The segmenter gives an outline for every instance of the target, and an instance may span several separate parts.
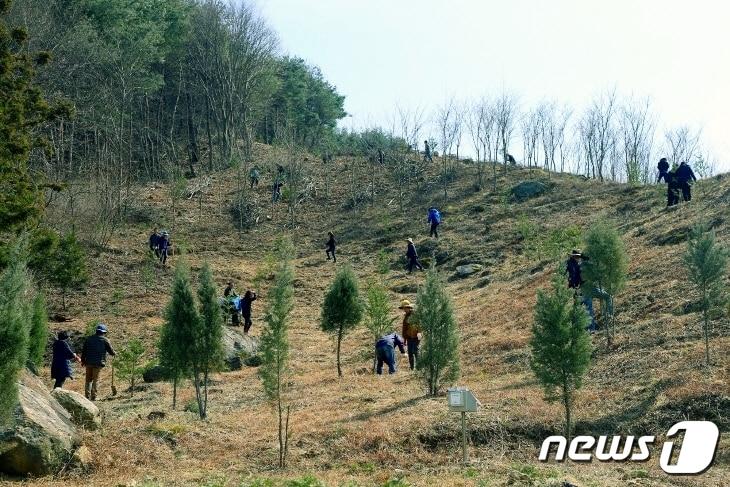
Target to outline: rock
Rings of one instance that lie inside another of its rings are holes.
[[[143,373],[143,378],[144,382],[149,383],[164,381],[168,376],[168,372],[166,368],[160,365],[156,365],[147,369]]]
[[[467,277],[471,275],[481,271],[484,267],[480,264],[476,264],[472,263],[473,264],[469,264],[461,265],[456,268],[456,272],[457,276],[462,278]]]
[[[0,429],[0,471],[10,474],[21,475],[31,474],[36,475],[46,475],[58,472],[66,461],[70,459],[79,440],[71,416],[52,396],[40,379],[27,371],[23,371],[19,380],[19,403],[14,413],[11,425],[5,429]]]
[[[541,195],[547,192],[550,188],[546,184],[539,181],[522,181],[510,189],[510,200],[517,202],[521,202]]]
[[[243,367],[244,361],[249,359],[258,355],[259,343],[257,339],[243,333],[242,329],[235,327],[225,326],[223,334],[224,359],[230,371],[231,370],[237,370]]]
[[[101,419],[100,412],[97,406],[80,394],[66,389],[58,388],[53,390],[51,394],[71,416],[72,420],[78,426],[91,430],[97,430],[101,425]]]
[[[148,414],[147,419],[153,421],[157,421],[165,418],[166,417],[166,413],[162,411],[152,411]]]
[[[73,466],[80,469],[84,471],[90,470],[93,462],[93,456],[91,452],[88,447],[81,445],[74,453],[72,457],[72,462]]]

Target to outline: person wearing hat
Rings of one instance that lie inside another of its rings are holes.
[[[408,260],[408,272],[412,273],[414,267],[420,270],[424,270],[423,266],[419,263],[417,252],[412,238],[407,238],[407,248],[406,257]]]
[[[227,285],[224,290],[224,297],[228,297],[232,295],[235,296],[237,295],[233,289],[233,282],[229,280],[227,283]]]
[[[582,302],[589,314],[591,319],[588,330],[591,332],[596,332],[596,322],[593,308],[592,295],[585,290],[583,286],[584,282],[582,278],[582,266],[588,258],[578,249],[574,249],[570,254],[569,258],[566,263],[566,272],[568,276],[568,287],[575,290],[576,299],[581,292],[582,296]]]
[[[382,375],[383,363],[388,364],[389,374],[393,374],[396,372],[395,351],[395,347],[397,346],[402,354],[405,354],[404,343],[404,339],[396,333],[392,333],[381,336],[376,342],[375,347],[377,363],[376,366],[376,372],[378,375]]]
[[[421,328],[414,322],[413,313],[413,306],[409,300],[405,299],[401,301],[399,308],[404,311],[404,315],[402,325],[402,336],[406,342],[409,363],[411,371],[416,369],[419,352],[419,345],[422,337]]]
[[[99,323],[96,328],[95,335],[88,337],[85,341],[81,356],[81,362],[85,367],[86,371],[85,378],[85,397],[93,401],[96,399],[99,375],[101,369],[105,366],[107,354],[115,356],[116,354],[106,336],[107,328],[103,323]]]
[[[72,349],[68,343],[68,334],[64,331],[60,331],[57,336],[52,348],[51,377],[55,382],[53,388],[62,388],[64,383],[67,378],[73,379],[73,372],[71,364],[72,359],[80,363],[80,358]]]

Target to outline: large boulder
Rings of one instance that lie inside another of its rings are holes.
[[[473,263],[467,264],[456,267],[456,275],[461,278],[467,277],[471,275],[481,271],[484,267],[480,264]]]
[[[510,190],[510,199],[515,202],[521,202],[541,195],[549,191],[550,187],[545,183],[538,181],[523,181],[514,186]]]
[[[73,421],[76,425],[91,430],[97,430],[101,425],[101,419],[100,412],[97,406],[92,402],[79,393],[65,389],[57,388],[51,394],[61,405],[65,409],[70,413]]]
[[[70,414],[52,396],[40,379],[27,371],[23,371],[19,381],[19,401],[13,416],[12,423],[5,429],[0,429],[0,472],[17,475],[45,475],[55,473],[71,458],[79,439]]]
[[[243,331],[235,327],[225,326],[223,336],[224,359],[229,370],[238,370],[245,364],[255,365],[257,362],[251,358],[258,356],[259,344],[257,339],[243,333]]]

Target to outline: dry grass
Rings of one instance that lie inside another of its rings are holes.
[[[682,243],[658,246],[653,243],[693,220],[726,218],[730,180],[701,181],[696,187],[697,200],[669,213],[663,209],[660,189],[597,183],[569,176],[551,176],[557,186],[551,193],[523,204],[505,204],[502,190],[529,175],[520,168],[499,180],[500,194],[472,191],[468,172],[452,185],[449,201],[441,201],[438,187],[414,195],[406,215],[399,214],[390,184],[382,179],[376,207],[348,213],[339,208],[346,195],[348,160],[341,161],[331,200],[325,203],[322,191],[298,210],[299,224],[291,231],[283,204],[264,213],[272,217],[247,233],[237,234],[222,201],[231,200],[235,183],[231,172],[214,174],[212,187],[198,200],[182,202],[172,243],[184,242],[190,251],[185,258],[194,270],[208,260],[221,287],[228,277],[237,280],[239,291],[250,284],[277,235],[291,232],[297,245],[295,307],[292,319],[292,442],[288,472],[276,472],[275,414],[265,400],[255,368],[217,375],[211,389],[210,420],[200,423],[192,413],[171,410],[171,386],[157,383],[131,398],[125,393],[99,401],[106,423],[101,433],[84,433],[84,441],[96,455],[92,471],[29,481],[29,485],[239,485],[265,476],[283,481],[310,473],[332,486],[354,481],[361,485],[377,485],[400,476],[411,485],[558,485],[565,480],[581,485],[726,485],[730,440],[725,432],[716,466],[700,478],[669,477],[658,469],[658,458],[641,465],[538,464],[536,458],[541,438],[561,429],[562,410],[546,403],[528,367],[528,343],[536,290],[547,286],[556,263],[530,261],[523,253],[516,222],[522,213],[545,229],[572,224],[585,228],[602,215],[620,224],[631,258],[629,286],[616,302],[619,335],[613,350],[607,352],[602,335],[595,336],[595,359],[575,408],[579,431],[606,434],[625,432],[660,434],[675,420],[709,413],[718,398],[725,398],[718,413],[727,428],[730,330],[726,319],[717,322],[712,348],[717,364],[709,373],[701,366],[703,354],[698,315],[681,311],[691,300],[681,274]],[[394,266],[398,265],[404,236],[413,236],[420,247],[426,246],[425,211],[432,198],[445,210],[442,237],[434,249],[447,279],[461,260],[485,263],[484,275],[448,282],[462,330],[462,383],[475,391],[485,408],[469,418],[474,462],[468,469],[459,465],[457,417],[447,414],[444,397],[426,398],[422,384],[405,369],[392,377],[374,377],[369,371],[371,342],[363,329],[344,339],[344,379],[335,377],[333,342],[317,327],[321,300],[336,267],[323,259],[326,230],[333,228],[341,243],[338,266],[351,262],[360,278],[381,277],[389,288],[408,290],[392,296],[394,305],[401,297],[413,298],[423,275],[407,275],[400,269],[383,276],[376,275],[377,251],[386,248]],[[109,244],[112,251],[92,256],[93,277],[89,292],[71,297],[70,322],[52,326],[82,331],[90,319],[102,319],[111,326],[110,339],[117,345],[139,336],[152,351],[174,270],[158,269],[154,291],[145,294],[141,273],[149,227],[125,225]],[[164,214],[167,205],[164,184],[137,188],[137,201]],[[267,289],[262,289],[262,299],[256,303],[253,334],[259,334]],[[730,244],[730,225],[718,223],[719,238]],[[177,398],[182,406],[193,399],[193,390],[186,386]],[[260,166],[277,159],[275,152],[261,150]],[[151,411],[165,411],[166,417],[158,424],[146,418]],[[266,183],[256,193],[264,205],[269,200]],[[80,392],[82,385],[77,379],[68,386]],[[109,391],[107,372],[101,394]],[[115,290],[120,303],[111,304]],[[172,256],[173,267],[182,260]]]

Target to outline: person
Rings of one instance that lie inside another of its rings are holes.
[[[251,312],[252,314],[252,304],[257,298],[257,294],[251,290],[247,290],[244,295],[239,304],[241,312],[243,316],[244,320],[244,334],[248,334],[249,331],[252,325]]]
[[[408,260],[408,272],[412,273],[414,267],[420,270],[425,270],[419,261],[417,253],[412,237],[407,239],[407,248],[406,257]]]
[[[393,374],[396,372],[395,353],[395,347],[399,348],[401,354],[405,354],[404,341],[402,337],[394,332],[389,334],[381,336],[376,342],[375,347],[377,363],[376,366],[376,372],[378,375],[382,375],[383,363],[387,364],[389,374]]]
[[[159,240],[159,258],[162,265],[165,266],[168,255],[170,244],[168,231],[163,231],[161,236]]]
[[[233,283],[232,281],[228,281],[226,286],[224,290],[224,297],[228,297],[232,295],[235,296],[237,295],[233,289]]]
[[[682,193],[683,201],[687,202],[691,201],[691,183],[698,180],[697,179],[691,168],[686,161],[683,161],[675,172],[678,182],[679,187]]]
[[[152,252],[159,258],[159,247],[161,236],[159,233],[157,228],[154,228],[153,232],[149,238],[149,247]]]
[[[405,299],[401,301],[399,308],[404,311],[404,315],[402,325],[402,336],[406,343],[409,363],[411,371],[416,369],[418,358],[420,341],[422,338],[421,328],[414,322],[413,313],[413,306],[409,300]]]
[[[657,180],[657,183],[661,182],[664,178],[664,182],[668,183],[668,174],[670,166],[666,158],[661,158],[657,166],[659,172]]]
[[[566,272],[568,276],[568,287],[575,290],[575,294],[576,300],[582,293],[582,302],[589,314],[591,321],[588,327],[588,331],[592,333],[595,332],[597,327],[594,313],[592,297],[584,288],[584,282],[582,278],[582,267],[583,261],[588,260],[588,257],[584,255],[580,250],[574,249],[571,253],[566,263]]]
[[[81,358],[81,362],[86,371],[85,378],[85,397],[93,401],[96,399],[100,371],[105,366],[107,354],[115,357],[116,354],[110,342],[106,337],[107,329],[106,325],[99,323],[95,330],[95,334],[87,338],[84,343]]]
[[[680,186],[678,178],[676,174],[677,166],[675,165],[667,174],[665,177],[665,181],[667,181],[667,207],[671,207],[677,205],[679,202],[679,196]]]
[[[77,362],[81,361],[80,357],[74,352],[68,342],[69,337],[66,331],[60,331],[56,339],[53,344],[52,351],[51,378],[55,380],[53,388],[62,388],[64,383],[67,378],[73,379],[73,372],[70,361],[73,359]]]
[[[255,166],[250,170],[249,174],[250,182],[250,188],[253,189],[255,185],[257,187],[259,183],[260,174],[257,166]]]
[[[430,237],[438,238],[438,227],[441,222],[441,215],[438,209],[434,207],[430,207],[428,211],[428,223],[430,223]]]
[[[424,156],[423,161],[426,162],[433,162],[430,146],[427,139],[424,142]]]
[[[505,162],[509,163],[511,165],[516,165],[516,161],[514,157],[510,154],[509,153],[505,153]]]
[[[272,203],[277,203],[281,196],[281,189],[284,183],[278,180],[274,182],[272,189]]]
[[[328,234],[329,238],[326,244],[326,252],[327,260],[333,260],[336,264],[336,241],[332,232],[330,231]]]

